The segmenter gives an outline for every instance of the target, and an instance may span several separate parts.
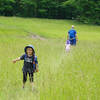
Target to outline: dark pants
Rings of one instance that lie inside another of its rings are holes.
[[[71,45],[76,45],[76,39],[71,39],[70,42]]]
[[[33,73],[23,72],[23,83],[26,83],[27,79],[27,74],[29,74],[29,78],[30,82],[33,82]]]

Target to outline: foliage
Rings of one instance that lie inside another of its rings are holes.
[[[80,21],[84,23],[87,23],[100,24],[100,0],[0,0],[0,15],[5,16],[14,16],[31,17],[37,17],[44,18],[61,19],[72,19]]]

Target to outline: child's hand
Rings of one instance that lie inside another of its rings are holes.
[[[16,61],[20,61],[20,57],[15,59],[11,62],[16,63]]]
[[[39,69],[36,69],[36,72],[39,72]]]
[[[14,63],[16,63],[16,60],[11,61]]]

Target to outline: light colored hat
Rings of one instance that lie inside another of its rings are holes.
[[[29,45],[25,47],[24,50],[26,54],[26,52],[27,48],[32,48],[34,53],[35,53],[34,46],[33,45]]]
[[[72,25],[72,29],[73,28],[76,26]]]

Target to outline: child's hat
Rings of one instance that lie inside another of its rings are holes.
[[[76,26],[72,25],[72,29],[73,28]]]
[[[66,44],[70,44],[70,41],[68,40],[67,39]]]
[[[32,48],[34,53],[35,53],[34,46],[33,45],[29,45],[27,46],[26,46],[24,50],[26,54],[27,47],[28,48]]]

